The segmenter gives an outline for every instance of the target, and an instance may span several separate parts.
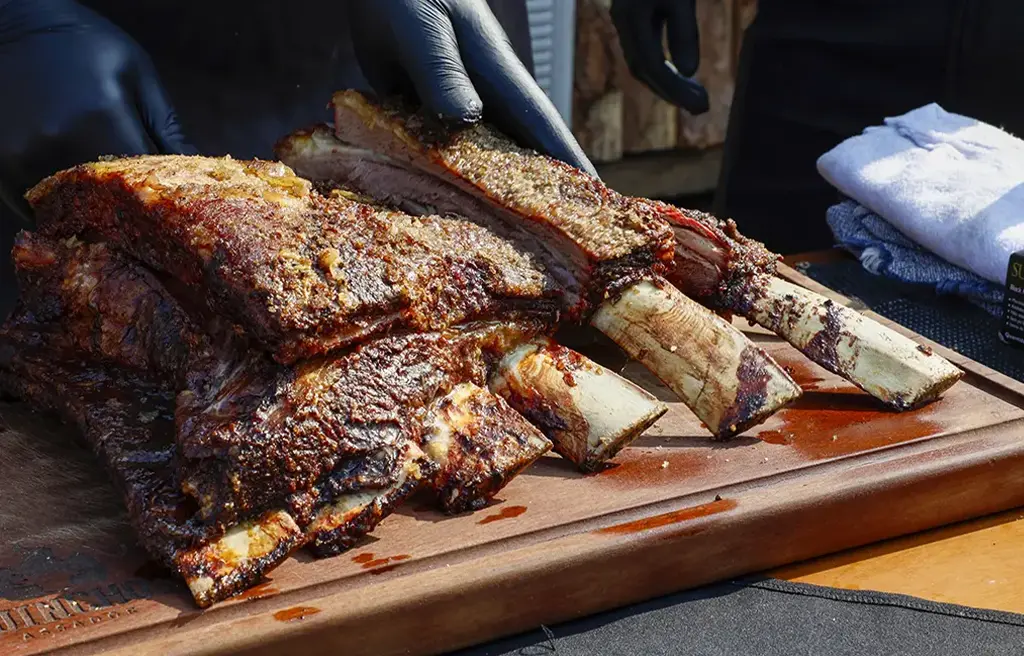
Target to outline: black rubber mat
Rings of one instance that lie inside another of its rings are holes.
[[[453,656],[559,655],[564,656],[610,655],[779,656],[870,656],[1018,655],[1024,652],[1024,616],[930,602],[908,596],[832,589],[771,579],[722,583],[552,627],[540,627],[526,634],[457,652]]]

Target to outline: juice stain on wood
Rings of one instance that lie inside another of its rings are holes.
[[[301,621],[308,617],[321,612],[318,608],[310,606],[299,606],[275,612],[273,616],[275,620],[284,622]]]
[[[273,587],[270,582],[265,582],[259,584],[232,598],[235,600],[248,600],[253,601],[267,598],[275,596],[280,592],[277,588]]]
[[[804,391],[810,391],[817,390],[819,386],[826,379],[821,375],[825,372],[820,371],[817,367],[808,361],[794,361],[784,364],[783,368]]]
[[[789,446],[811,460],[831,459],[940,434],[943,430],[940,424],[931,418],[936,410],[942,407],[943,399],[915,411],[897,412],[886,407],[869,395],[858,392],[845,392],[839,393],[813,392],[806,394],[778,413],[781,426],[757,434],[758,438],[767,443]]]
[[[370,551],[353,557],[352,561],[361,565],[363,569],[376,570],[372,573],[380,573],[377,568],[388,569],[393,569],[398,565],[392,565],[388,568],[382,568],[382,566],[400,562],[411,558],[410,554],[401,554],[389,557],[377,558]]]
[[[672,437],[665,440],[666,448],[629,447],[620,452],[612,462],[602,471],[594,475],[595,479],[603,483],[625,488],[648,487],[671,484],[683,478],[696,478],[713,466],[705,450],[694,448],[679,448],[672,444],[679,440],[697,440],[710,441],[704,438]]]
[[[718,499],[712,502],[650,517],[635,521],[599,529],[596,533],[605,534],[629,534],[682,523],[696,519],[713,515],[737,508],[737,501],[730,499]]]
[[[524,506],[509,506],[501,509],[497,513],[486,516],[477,523],[481,525],[489,524],[494,522],[517,517],[525,513],[528,509]]]
[[[757,433],[757,438],[766,443],[781,445],[788,445],[792,443],[792,435],[781,430],[768,430]]]

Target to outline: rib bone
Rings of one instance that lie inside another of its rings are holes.
[[[960,379],[962,372],[940,356],[853,310],[839,305],[823,296],[774,277],[779,257],[767,251],[762,245],[738,234],[734,224],[699,212],[686,212],[682,220],[676,215],[669,215],[676,239],[676,272],[670,277],[684,292],[715,310],[737,313],[776,333],[824,368],[843,377],[894,408],[902,410],[918,406],[935,399]]]
[[[432,406],[425,425],[424,451],[440,468],[433,482],[443,508],[448,514],[481,508],[514,477],[552,448],[551,442],[523,417],[517,413],[502,399],[471,383],[460,384]]]
[[[747,308],[746,316],[779,335],[824,368],[845,378],[873,396],[900,410],[916,407],[936,399],[962,377],[963,371],[925,347],[865,316],[816,293],[776,277],[764,277],[751,287],[745,298]]]
[[[541,429],[553,443],[555,451],[575,464],[583,471],[593,471],[638,437],[667,411],[667,406],[638,386],[579,354],[542,336],[511,351],[500,363],[490,382],[491,390],[503,398],[517,411]]]
[[[716,437],[729,437],[759,423],[801,394],[801,389],[781,367],[733,326],[690,299],[666,282],[640,281],[604,303],[592,317],[591,323],[615,341],[631,356],[645,365],[679,396]]]
[[[174,560],[197,604],[203,608],[248,588],[287,557],[301,543],[302,534],[291,515],[283,511],[270,511],[258,519],[241,523],[228,529],[224,535],[217,539],[175,554]]]

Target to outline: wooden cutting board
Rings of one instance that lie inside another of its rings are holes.
[[[713,443],[680,403],[604,472],[584,477],[553,455],[515,479],[488,508],[465,516],[446,518],[416,500],[388,519],[363,544],[343,556],[317,561],[301,552],[242,597],[199,612],[184,587],[152,565],[135,545],[118,499],[90,455],[66,429],[15,404],[0,406],[0,653],[28,654],[65,647],[77,653],[190,654],[248,651],[272,653],[425,654],[444,651],[695,586],[1024,504],[1024,386],[933,344],[936,351],[960,364],[969,374],[941,400],[918,411],[898,415],[808,361],[772,335],[748,329],[808,390],[803,398],[764,425],[729,443]],[[625,364],[624,373],[668,401],[673,397],[636,364]],[[789,269],[785,276],[823,293],[824,289]]]

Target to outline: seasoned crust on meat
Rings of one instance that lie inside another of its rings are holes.
[[[460,217],[415,217],[349,201],[341,196],[323,197],[282,163],[182,156],[144,156],[81,165],[46,179],[28,193],[44,235],[105,241],[187,285],[202,287],[207,305],[239,325],[282,363],[332,352],[390,328],[403,326],[416,330],[435,330],[479,318],[556,318],[565,301],[563,291],[526,244],[497,235]]]

